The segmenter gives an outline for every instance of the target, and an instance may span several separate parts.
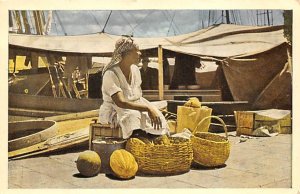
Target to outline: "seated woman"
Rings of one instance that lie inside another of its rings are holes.
[[[102,73],[103,77],[102,86],[103,103],[100,108],[99,121],[103,124],[107,124],[112,122],[113,114],[114,110],[117,114],[117,121],[122,130],[123,138],[126,139],[132,136],[137,136],[141,134],[145,135],[149,134],[156,135],[162,135],[168,133],[168,125],[162,113],[148,101],[142,97],[141,82],[141,77],[139,69],[137,66],[140,60],[140,53],[138,45],[134,43],[133,39],[124,37],[116,42],[114,51],[110,63],[105,66]]]

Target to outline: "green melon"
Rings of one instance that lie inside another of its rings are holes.
[[[77,168],[81,175],[88,177],[96,176],[100,171],[101,165],[101,161],[100,157],[96,152],[89,150],[88,150],[79,154],[78,158],[76,162]]]

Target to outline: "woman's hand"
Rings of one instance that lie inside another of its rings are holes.
[[[160,118],[158,114],[155,110],[155,109],[150,106],[148,108],[148,114],[151,120],[151,123],[154,128],[154,129],[159,130],[161,127],[162,129],[162,123]]]
[[[159,130],[161,127],[162,129],[162,123],[158,113],[156,111],[151,105],[144,105],[136,103],[130,102],[131,101],[126,101],[122,92],[117,92],[116,94],[112,95],[112,99],[117,106],[121,108],[127,109],[131,109],[141,111],[147,111],[149,116],[151,120],[151,123],[154,128],[154,129]]]

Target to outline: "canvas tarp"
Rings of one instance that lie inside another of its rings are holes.
[[[228,84],[228,89],[232,94],[233,100],[249,101],[260,107],[270,106],[270,104],[281,98],[286,98],[285,94],[290,95],[291,91],[290,74],[279,74],[282,70],[287,60],[286,49],[286,40],[283,35],[283,26],[244,26],[228,24],[221,24],[212,26],[206,29],[202,29],[194,32],[176,36],[168,37],[146,38],[133,38],[139,45],[142,51],[149,50],[155,56],[157,56],[157,49],[160,44],[165,51],[169,51],[202,57],[207,56],[223,59],[228,58],[228,65],[223,65],[224,76]],[[105,56],[110,57],[114,49],[115,41],[121,37],[105,33],[98,33],[96,34],[73,36],[48,36],[13,34],[9,34],[9,40],[10,54],[12,50],[16,54],[24,51],[44,53],[43,52],[67,55],[74,55]],[[275,96],[274,89],[277,88]]]
[[[151,38],[133,38],[139,45],[141,50],[157,49],[159,44],[165,49],[176,52],[185,53],[191,55],[221,57],[229,57],[247,54],[270,49],[285,41],[283,34],[283,26],[277,26],[262,27],[252,26],[243,26],[228,24],[220,24],[194,32],[176,36]],[[9,44],[11,48],[21,48],[51,52],[73,53],[82,54],[91,54],[95,56],[110,56],[114,49],[115,41],[121,37],[105,33],[97,33],[97,34],[69,36],[47,36],[35,35],[13,34],[9,34]]]
[[[252,106],[257,109],[279,108],[284,109],[291,109],[292,101],[292,77],[291,73],[288,69],[288,63],[286,63],[286,67],[273,78],[273,79],[264,89],[258,96],[254,102]]]
[[[281,106],[290,106],[292,101],[288,98],[291,96],[291,76],[289,72],[284,71],[287,60],[287,44],[284,43],[267,51],[247,56],[236,58],[230,58],[226,60],[228,63],[222,65],[223,71],[234,101],[247,101],[254,105],[254,108],[267,108],[279,106],[275,108],[282,108]],[[273,104],[271,103],[277,102],[277,104]],[[280,95],[286,96],[284,98]],[[278,101],[280,97],[281,101]]]

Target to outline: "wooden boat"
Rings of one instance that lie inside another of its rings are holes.
[[[22,146],[24,147],[19,149],[13,150],[8,151],[8,159],[18,159],[22,158],[36,155],[44,153],[47,153],[73,147],[75,146],[82,145],[88,146],[89,130],[89,126],[93,121],[93,119],[96,119],[95,115],[95,111],[90,112],[86,112],[82,114],[72,114],[59,116],[45,118],[48,120],[57,120],[56,124],[56,128],[57,132],[56,135],[43,140],[38,143],[32,145],[28,143],[28,146]]]
[[[8,123],[8,128],[9,128],[8,132],[9,136],[8,140],[8,152],[28,147],[39,143],[45,141],[50,138],[54,137],[57,133],[56,122],[54,121],[46,121],[31,120],[27,121],[23,121],[13,122]]]
[[[61,115],[69,113],[89,111],[92,110],[99,109],[103,99],[91,99],[87,98],[83,99],[67,98],[55,98],[51,96],[39,96],[23,94],[9,93],[9,114],[14,115],[19,115],[37,117],[45,117],[57,115]]]

